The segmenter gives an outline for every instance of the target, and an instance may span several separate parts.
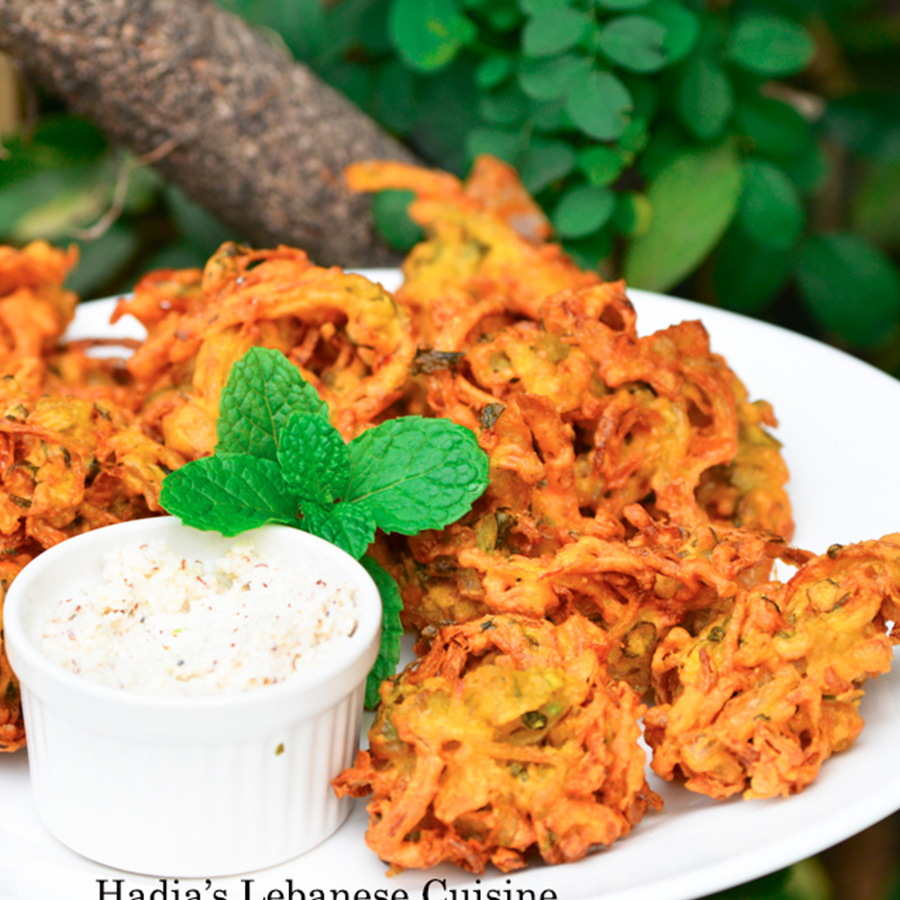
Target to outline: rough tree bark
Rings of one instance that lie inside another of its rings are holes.
[[[207,0],[0,0],[0,48],[15,58],[25,74],[99,126],[112,140],[126,145],[259,247],[285,242],[306,249],[314,260],[322,264],[375,265],[386,263],[392,255],[374,236],[365,198],[352,195],[343,184],[342,169],[351,161],[368,158],[413,159],[408,151],[382,131],[356,107],[231,14]]]

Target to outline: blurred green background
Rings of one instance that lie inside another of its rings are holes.
[[[562,242],[580,262],[626,278],[633,286],[665,291],[763,318],[827,340],[897,375],[900,370],[900,14],[895,0],[219,0],[312,67],[431,164],[464,174],[476,153],[491,152],[514,164],[547,211]],[[1,68],[0,240],[18,245],[37,236],[82,244],[82,263],[71,285],[89,298],[126,289],[148,268],[199,264],[229,234],[216,220],[92,128],[31,88],[17,98],[9,71]],[[386,193],[375,200],[379,224],[389,241],[404,249],[417,235],[404,215],[405,197]]]
[[[463,175],[477,153],[490,152],[517,166],[526,185],[544,206],[563,244],[581,263],[644,288],[672,293],[772,321],[834,344],[898,376],[900,367],[900,3],[891,0],[219,0],[338,88],[429,163]],[[81,245],[81,261],[69,284],[87,298],[125,291],[149,268],[202,265],[223,239],[238,238],[183,193],[47,96],[17,80],[11,66],[0,58],[0,241],[19,245],[37,237]],[[819,857],[726,894],[736,900],[900,900],[899,831],[894,817]],[[375,198],[376,219],[386,239],[402,251],[418,238],[405,213],[406,195],[389,192]]]

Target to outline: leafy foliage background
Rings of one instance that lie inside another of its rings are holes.
[[[219,0],[314,68],[430,163],[463,174],[477,153],[490,152],[514,164],[547,211],[562,242],[579,261],[643,288],[670,292],[778,322],[838,344],[894,373],[900,372],[900,69],[900,14],[891,0],[326,0]],[[198,264],[229,234],[179,190],[107,143],[91,126],[54,108],[52,99],[38,96],[20,133],[5,137],[0,165],[0,240],[18,244],[41,235],[60,242],[80,239],[84,256],[72,286],[91,297],[127,288],[147,268]],[[385,194],[374,205],[384,236],[403,249],[418,235],[404,214],[405,197]]]

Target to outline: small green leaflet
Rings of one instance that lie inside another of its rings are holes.
[[[361,557],[360,562],[375,582],[382,599],[382,625],[381,644],[378,657],[367,677],[365,703],[366,708],[373,709],[379,704],[379,689],[382,681],[393,675],[399,662],[403,629],[400,618],[402,607],[402,599],[394,578],[370,555]]]
[[[374,538],[376,527],[375,520],[370,510],[362,504],[346,503],[336,503],[325,506],[315,502],[304,502],[301,512],[298,527],[336,545],[357,559],[361,558]]]
[[[234,365],[221,395],[217,430],[218,442],[215,453],[244,453],[277,461],[277,436],[291,412],[321,415],[327,419],[328,409],[313,387],[304,380],[296,367],[287,362],[283,354],[276,350],[253,348]]]
[[[347,494],[347,501],[364,503],[372,512],[378,526],[386,531],[412,535],[426,529],[442,528],[461,517],[484,490],[488,479],[488,458],[478,446],[475,435],[467,429],[444,420],[410,416],[387,421],[361,434],[349,446],[352,475]]]
[[[399,654],[399,592],[390,575],[365,555],[377,529],[411,535],[425,529],[442,528],[464,515],[488,485],[488,459],[471,431],[448,420],[411,417],[390,420],[364,432],[348,445],[329,421],[327,407],[286,357],[278,351],[252,347],[233,367],[220,399],[219,440],[214,456],[190,462],[164,478],[160,500],[164,509],[194,527],[233,536],[271,522],[297,527],[337,545],[364,564],[380,588],[385,618],[381,652],[366,695],[377,699],[377,682],[393,673]]]
[[[292,412],[281,431],[277,459],[285,479],[301,499],[332,504],[345,494],[349,478],[349,450],[337,430],[323,417]]]
[[[164,478],[159,501],[166,511],[181,518],[185,523],[202,530],[216,530],[229,537],[271,522],[296,525],[298,504],[277,463],[267,459],[246,454],[218,454],[189,463]]]

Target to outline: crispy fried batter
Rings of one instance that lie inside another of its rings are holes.
[[[575,614],[558,627],[539,619],[500,615],[442,629],[427,656],[382,688],[382,705],[370,732],[370,749],[359,754],[355,768],[344,771],[334,782],[339,795],[364,796],[372,792],[367,844],[395,870],[452,862],[479,874],[489,862],[506,872],[519,868],[535,853],[550,863],[571,862],[631,831],[649,806],[660,806],[644,777],[645,756],[637,743],[642,706],[633,690],[608,678],[602,661],[610,644],[606,634]]]
[[[330,406],[333,422],[348,441],[384,412],[401,394],[415,350],[407,316],[384,289],[359,276],[313,266],[303,252],[284,247],[262,252],[226,243],[209,261],[204,272],[166,273],[141,280],[132,300],[123,301],[116,314],[132,313],[148,328],[148,337],[127,364],[146,400],[141,415],[155,437],[190,459],[210,454],[215,446],[219,397],[233,363],[253,345],[283,350]]]
[[[667,780],[682,774],[688,788],[720,799],[742,791],[747,798],[794,794],[810,784],[830,754],[850,747],[864,725],[857,709],[865,680],[890,670],[893,643],[900,641],[895,630],[888,633],[888,623],[897,622],[900,611],[900,534],[835,549],[806,563],[789,582],[759,585],[738,595],[732,609],[725,611],[695,636],[677,627],[663,640],[652,663],[654,688],[659,704],[646,714],[646,739],[654,751],[652,769]]]
[[[514,170],[495,158],[479,156],[465,184],[451,175],[394,162],[368,162],[351,165],[346,172],[347,182],[356,190],[410,189],[418,195],[408,210],[412,218],[427,229],[428,237],[410,252],[403,264],[404,283],[396,297],[410,309],[422,345],[436,350],[456,350],[477,323],[490,316],[509,323],[519,317],[535,318],[543,300],[565,288],[587,287],[601,282],[597,274],[580,270],[558,245],[545,242],[551,230],[542,212],[522,187]]]
[[[57,348],[57,344],[72,316],[76,297],[60,286],[74,260],[74,250],[67,253],[36,243],[20,251],[0,247],[0,433],[0,590],[3,594],[19,570],[39,552],[70,536],[111,523],[159,512],[159,492],[164,474],[184,463],[183,457],[146,436],[133,417],[126,374],[117,363],[89,358],[82,348]],[[4,653],[0,634],[0,750],[16,750],[25,743],[18,686]]]
[[[39,356],[52,349],[72,318],[77,300],[76,295],[62,287],[65,277],[77,261],[77,247],[62,252],[43,241],[36,241],[19,250],[10,247],[0,246],[0,364]]]

